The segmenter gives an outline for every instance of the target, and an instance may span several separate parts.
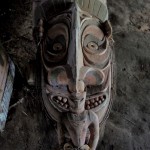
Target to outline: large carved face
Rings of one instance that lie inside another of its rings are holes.
[[[85,4],[66,2],[60,7],[58,2],[54,7],[48,7],[48,4],[53,6],[52,2],[44,2],[37,5],[41,6],[37,9],[39,11],[40,9],[44,10],[44,14],[40,13],[39,17],[35,17],[35,23],[39,28],[39,35],[41,39],[40,48],[41,52],[42,68],[42,80],[43,98],[45,106],[49,114],[54,120],[58,121],[58,117],[61,113],[66,112],[70,112],[79,114],[85,110],[90,110],[94,111],[97,115],[100,123],[104,120],[107,115],[108,110],[110,105],[111,95],[112,57],[112,51],[109,42],[111,31],[111,27],[107,20],[107,9],[101,1],[97,0],[93,5],[85,6]],[[99,6],[96,11],[95,8],[98,4]]]
[[[99,18],[88,12],[82,11],[77,3],[66,3],[66,7],[65,10],[61,10],[60,12],[54,13],[46,18],[42,18],[39,20],[40,32],[39,34],[42,34],[41,51],[41,55],[43,67],[43,85],[46,95],[44,99],[45,105],[49,114],[57,121],[57,117],[51,108],[53,108],[58,113],[70,111],[74,113],[81,113],[84,109],[91,110],[98,114],[99,119],[100,123],[104,118],[107,112],[110,101],[111,75],[111,49],[109,45],[109,39],[110,27],[107,21],[103,22]],[[42,5],[44,9],[44,2]],[[47,13],[45,10],[45,16]]]

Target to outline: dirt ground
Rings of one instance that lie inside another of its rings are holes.
[[[110,14],[109,17],[113,27],[113,35],[115,43],[114,46],[116,55],[117,77],[117,85],[116,96],[110,116],[107,122],[104,138],[101,144],[99,143],[97,150],[150,150],[150,41],[150,0],[108,0],[108,6]],[[11,108],[9,112],[5,130],[0,134],[0,150],[53,150],[58,145],[55,128],[55,124],[47,118],[39,98],[36,91],[27,85],[24,81],[25,80],[23,74],[24,66],[31,60],[35,58],[35,49],[32,38],[32,25],[31,0],[5,0],[3,4],[0,4],[0,38],[3,45],[15,63],[18,71],[12,99],[10,106],[20,100],[23,102],[15,107]]]

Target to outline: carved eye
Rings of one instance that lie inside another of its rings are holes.
[[[95,52],[98,51],[96,52],[100,51],[98,52],[102,51],[103,47],[102,49],[102,46],[105,40],[104,35],[100,28],[93,25],[92,25],[90,26],[89,26],[84,30],[82,38],[83,46],[84,48],[94,52],[95,50]]]
[[[54,43],[53,46],[53,50],[57,51],[61,51],[63,49],[63,45],[60,43]]]
[[[94,42],[89,42],[87,45],[88,48],[92,50],[98,50],[98,44],[97,44]]]
[[[47,34],[45,41],[44,54],[43,52],[44,59],[48,62],[59,62],[66,58],[65,57],[67,53],[69,37],[68,29],[67,25],[66,25],[62,23],[57,23],[59,24],[56,24],[49,28]]]
[[[101,28],[103,27],[98,24],[94,26],[91,21],[91,25],[86,24],[84,27],[82,34],[82,43],[83,57],[83,61],[85,66],[95,66],[101,68],[102,68],[107,65],[108,61],[109,56],[110,58],[110,51],[108,47],[108,42],[107,38],[104,34],[103,30]]]

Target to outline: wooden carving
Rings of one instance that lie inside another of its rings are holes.
[[[112,31],[111,26],[108,20],[108,14],[107,5],[105,0],[34,0],[33,4],[34,22],[34,26],[33,35],[37,46],[39,57],[41,61],[41,84],[43,101],[46,109],[51,118],[57,122],[58,139],[60,145],[60,149],[69,150],[73,149],[80,150],[95,150],[97,146],[99,138],[102,137],[106,120],[110,111],[112,100],[112,75],[113,69],[112,60],[113,52],[110,44]]]
[[[10,58],[6,55],[6,53],[1,45],[0,46],[0,133],[4,129],[7,117],[9,105],[12,92],[13,88],[13,85],[15,73],[15,67],[13,63]]]

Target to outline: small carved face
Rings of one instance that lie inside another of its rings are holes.
[[[112,65],[111,67],[112,53],[111,48],[109,44],[109,37],[111,32],[111,28],[108,22],[102,23],[98,18],[94,17],[88,13],[80,10],[77,5],[72,4],[67,10],[65,10],[59,14],[53,16],[42,25],[43,31],[43,39],[41,43],[41,55],[43,66],[43,85],[45,88],[46,98],[44,100],[45,105],[50,115],[56,120],[57,118],[51,109],[53,108],[55,112],[60,113],[69,111],[75,113],[80,113],[85,110],[93,110],[99,117],[100,123],[104,118],[106,113],[107,113],[110,102],[111,94],[111,79]]]

